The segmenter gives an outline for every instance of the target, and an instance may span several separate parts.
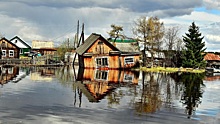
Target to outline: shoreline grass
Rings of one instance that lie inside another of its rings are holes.
[[[178,68],[164,67],[154,67],[150,68],[144,67],[140,67],[139,71],[140,69],[141,71],[154,72],[166,72],[170,73],[179,72],[183,72],[198,73],[204,73],[205,71],[205,69],[200,69],[186,68]]]

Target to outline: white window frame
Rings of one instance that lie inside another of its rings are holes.
[[[134,57],[125,57],[124,59],[124,63],[127,64],[134,64]],[[127,59],[132,59],[132,61],[131,61]]]
[[[20,49],[20,54],[23,54],[23,49]]]
[[[108,57],[104,56],[105,57],[98,57],[95,59],[96,63],[96,67],[108,67],[109,65],[109,61]],[[98,60],[100,59],[100,64],[98,64]],[[107,59],[105,62],[104,59]]]
[[[14,50],[9,50],[9,57],[14,57]],[[11,54],[11,52],[12,52],[12,53]]]
[[[2,74],[5,74],[7,69],[6,68],[2,68]]]
[[[95,78],[96,80],[100,80],[107,81],[108,79],[108,75],[109,71],[107,70],[97,70],[96,68],[95,74]]]
[[[8,74],[13,74],[13,67],[9,68],[8,69]]]
[[[6,57],[6,50],[2,50],[2,56],[5,57]]]
[[[128,74],[124,74],[124,76],[123,81],[126,82],[132,82],[134,78],[134,75]]]

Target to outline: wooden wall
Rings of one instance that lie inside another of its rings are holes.
[[[6,40],[2,39],[1,41],[0,39],[0,45],[1,43],[2,50],[6,50],[6,56],[2,56],[2,59],[7,58],[19,58],[20,53],[20,49],[19,49],[15,46],[10,43]],[[14,56],[13,57],[9,57],[9,50],[14,50]]]

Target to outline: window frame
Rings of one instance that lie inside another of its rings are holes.
[[[6,57],[7,56],[6,51],[7,50],[2,50],[2,57]]]
[[[20,54],[23,54],[23,49],[20,49]]]
[[[107,56],[103,56],[105,57],[98,57],[95,59],[96,63],[96,67],[108,67],[109,65],[109,60]]]
[[[9,50],[9,57],[14,57],[14,53],[14,50]],[[13,54],[12,56],[11,54],[12,54]],[[13,53],[11,53],[11,52],[12,52]]]
[[[104,81],[108,80],[108,75],[109,71],[107,70],[96,70],[95,73],[95,79],[98,80],[106,80]]]
[[[124,63],[127,64],[134,64],[134,57],[125,57],[124,59]],[[132,59],[132,61],[128,60],[131,59]]]

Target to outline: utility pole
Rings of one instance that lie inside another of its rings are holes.
[[[78,19],[77,25],[77,29],[76,40],[77,46],[78,48],[79,38],[79,21]]]
[[[82,29],[82,35],[81,33],[82,40],[82,44],[84,44],[84,24],[83,22]]]

